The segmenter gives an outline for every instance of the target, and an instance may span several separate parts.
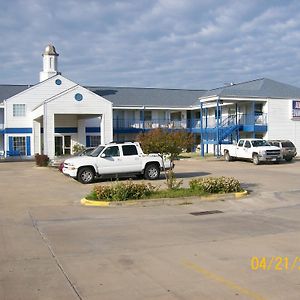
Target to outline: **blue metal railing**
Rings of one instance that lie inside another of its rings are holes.
[[[174,129],[186,129],[187,127],[187,120],[181,120],[183,121],[177,120],[155,119],[150,120],[130,119],[123,119],[115,118],[113,121],[113,125],[114,129],[153,129],[157,128]]]

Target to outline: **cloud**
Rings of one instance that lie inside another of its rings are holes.
[[[299,59],[300,5],[295,1],[207,1],[188,0],[184,1],[162,0],[79,1],[73,0],[57,1],[19,0],[0,3],[0,56],[1,62],[0,83],[34,83],[38,81],[38,74],[42,67],[42,51],[49,42],[53,43],[59,53],[59,70],[67,77],[81,84],[95,85],[188,88],[200,89],[217,87],[226,82],[238,82],[265,76],[300,86]]]

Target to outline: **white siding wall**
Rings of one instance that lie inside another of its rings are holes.
[[[34,86],[8,99],[6,103],[6,128],[32,128],[33,124],[32,123],[31,111],[38,105],[49,98],[62,92],[77,84],[65,78],[60,75],[58,75]],[[26,117],[13,117],[13,104],[26,104]],[[56,79],[60,79],[63,83],[60,85],[56,85],[55,82]]]
[[[296,146],[299,153],[300,149],[300,121],[291,120],[291,100],[281,99],[273,99],[269,100],[268,109],[268,132],[265,138],[272,139],[287,139],[292,141]]]
[[[4,123],[4,108],[0,108],[0,130],[3,129]]]
[[[73,127],[77,127],[77,117],[75,115],[95,115],[95,117],[102,115],[103,118],[101,132],[101,142],[106,143],[111,142],[113,138],[112,129],[112,103],[101,97],[78,85],[76,88],[70,90],[51,101],[46,104],[47,118],[47,125],[43,124],[46,129],[45,134],[47,135],[48,145],[47,153],[49,157],[54,157],[54,141],[53,134],[54,130],[52,121],[53,115],[62,124],[65,117],[65,126],[61,127]],[[76,101],[74,97],[79,92],[83,97],[83,101]],[[100,121],[98,118],[98,125],[94,124],[99,127]]]

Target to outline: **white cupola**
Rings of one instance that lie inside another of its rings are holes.
[[[59,55],[56,51],[55,47],[53,45],[49,44],[45,49],[44,53],[42,54],[43,58],[43,70],[44,71],[40,72],[40,82],[45,80],[49,78],[58,74],[60,74],[59,73],[57,69],[57,58]]]

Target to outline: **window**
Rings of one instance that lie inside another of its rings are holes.
[[[151,121],[152,119],[152,111],[144,110],[142,111],[140,111],[140,119],[146,121]]]
[[[74,97],[76,101],[82,101],[83,99],[83,98],[82,94],[78,93],[76,93]]]
[[[92,147],[96,147],[101,144],[100,136],[90,136],[90,146]]]
[[[135,145],[125,145],[123,146],[122,147],[123,155],[125,156],[138,155],[138,153]]]
[[[251,148],[251,145],[249,141],[246,141],[244,147],[247,148]]]
[[[117,146],[113,146],[111,147],[105,148],[107,149],[103,152],[105,155],[105,157],[113,157],[120,156],[119,149],[119,147]]]
[[[244,143],[244,140],[240,140],[238,144],[239,147],[242,147]]]
[[[13,151],[15,151],[19,154],[21,155],[25,155],[26,153],[26,142],[25,137],[13,137]]]
[[[13,116],[16,117],[22,117],[26,115],[26,108],[25,104],[13,104]]]

